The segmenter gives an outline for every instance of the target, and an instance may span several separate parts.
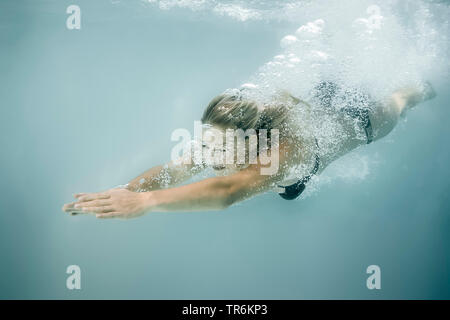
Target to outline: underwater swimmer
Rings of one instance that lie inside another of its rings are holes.
[[[191,161],[171,161],[165,165],[153,167],[134,179],[124,186],[97,193],[80,193],[75,195],[76,201],[65,205],[62,210],[73,215],[84,214],[91,214],[99,218],[131,218],[152,212],[222,210],[233,204],[269,190],[277,191],[282,198],[290,200],[296,198],[302,193],[312,176],[320,173],[328,164],[357,147],[380,139],[392,131],[401,116],[414,106],[435,96],[432,86],[427,83],[422,86],[412,86],[395,91],[383,101],[372,101],[367,96],[359,95],[337,111],[333,106],[340,92],[349,95],[333,82],[322,82],[315,86],[311,99],[306,102],[292,96],[286,92],[278,94],[271,103],[263,104],[243,97],[239,90],[217,96],[209,103],[201,119],[204,127],[221,132],[231,129],[253,130],[260,132],[276,129],[279,134],[278,144],[272,141],[269,134],[268,145],[274,148],[270,152],[278,152],[276,171],[270,174],[261,174],[268,163],[261,160],[263,152],[256,153],[256,161],[250,163],[247,154],[245,164],[234,163],[225,165],[212,165]],[[292,116],[296,110],[305,110],[309,108],[340,116],[333,118],[345,132],[339,139],[331,144],[312,133],[298,134],[299,128]],[[212,167],[219,175],[196,182],[180,186],[179,185],[208,167]],[[225,152],[223,144],[205,143],[202,147]],[[294,179],[288,179],[293,167],[301,167],[303,174],[295,173]],[[192,157],[190,152],[181,157]]]

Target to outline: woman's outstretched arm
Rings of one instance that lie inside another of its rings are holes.
[[[84,194],[77,195],[77,202],[64,206],[64,211],[74,213],[88,213],[95,214],[97,218],[130,218],[139,216],[149,212],[191,211],[222,210],[235,203],[272,188],[275,183],[283,179],[287,166],[284,153],[280,146],[279,170],[271,175],[261,175],[262,166],[258,164],[252,165],[234,174],[227,176],[210,178],[190,184],[178,187],[138,193],[123,189],[113,189],[102,193]]]
[[[130,191],[137,192],[150,191],[157,190],[174,186],[185,181],[199,173],[205,168],[201,165],[197,165],[190,161],[192,163],[185,163],[181,161],[177,162],[171,161],[164,165],[156,166],[148,170],[132,180],[126,185],[126,189]]]

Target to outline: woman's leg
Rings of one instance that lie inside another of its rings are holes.
[[[395,126],[397,124],[400,117],[405,115],[406,111],[412,108],[416,105],[427,100],[434,98],[436,94],[432,87],[428,82],[422,88],[416,87],[410,87],[399,89],[389,96],[384,103],[380,103],[370,112],[370,119],[373,130],[374,141],[380,139],[388,134]]]

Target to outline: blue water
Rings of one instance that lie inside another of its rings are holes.
[[[175,128],[191,128],[210,99],[227,88],[241,85],[263,65],[280,52],[279,40],[309,20],[278,17],[279,9],[269,6],[261,19],[236,19],[229,15],[213,13],[214,1],[199,9],[173,7],[168,10],[144,1],[76,0],[82,11],[81,30],[68,30],[66,8],[75,1],[2,0],[0,4],[0,149],[0,298],[51,299],[132,298],[169,299],[431,299],[450,299],[450,173],[448,69],[435,67],[426,75],[434,84],[439,97],[412,110],[389,137],[354,152],[328,168],[317,188],[301,201],[287,202],[270,192],[220,212],[155,213],[133,220],[97,220],[91,217],[70,217],[61,211],[62,204],[70,201],[73,193],[103,190],[128,181],[150,167],[167,161],[174,143],[169,140]],[[66,267],[75,264],[82,269],[82,290],[66,289]],[[368,290],[366,268],[374,264],[381,267],[382,290]],[[448,21],[437,30],[444,46],[449,35]]]

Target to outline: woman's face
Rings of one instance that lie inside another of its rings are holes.
[[[227,138],[226,140],[227,129],[217,126],[211,126],[204,130],[203,135],[202,147],[203,149],[203,159],[205,164],[213,168],[217,173],[224,174],[229,174],[233,172],[238,171],[247,166],[245,159],[242,165],[242,161],[237,161],[238,152],[237,151],[238,146],[233,137],[233,142],[231,145],[227,145]],[[229,133],[230,129],[228,129]]]

